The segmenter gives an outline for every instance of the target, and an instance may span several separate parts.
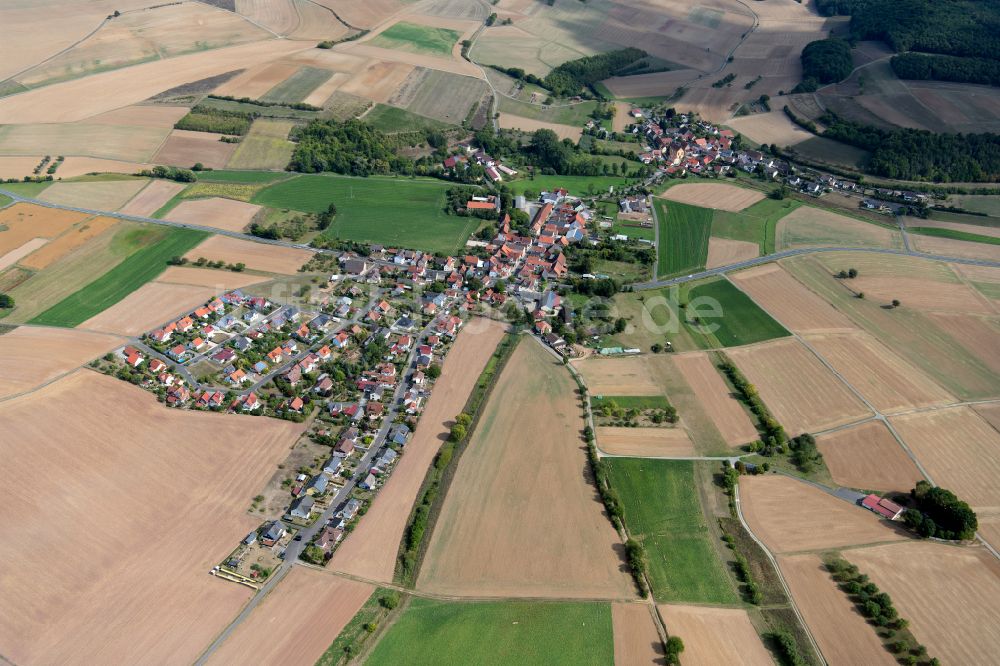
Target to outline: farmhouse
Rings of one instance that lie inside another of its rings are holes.
[[[861,500],[861,505],[869,510],[882,516],[890,520],[897,520],[905,510],[904,508],[892,501],[874,494],[870,494]]]

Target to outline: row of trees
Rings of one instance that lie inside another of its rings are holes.
[[[943,55],[929,55],[914,53],[906,53],[892,57],[890,62],[895,73],[901,79],[924,80],[935,80],[1000,86],[1000,61],[986,58],[966,57]]]
[[[819,120],[828,127],[823,136],[871,151],[865,166],[867,171],[882,177],[906,180],[923,180],[941,182],[995,182],[1000,180],[1000,135],[990,133],[976,134],[941,134],[928,131],[906,128],[883,129],[846,120],[832,113],[826,113]]]

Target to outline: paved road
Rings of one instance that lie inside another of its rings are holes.
[[[296,563],[301,552],[309,542],[326,524],[336,511],[337,507],[347,500],[360,479],[366,476],[376,453],[384,442],[391,426],[399,412],[403,395],[410,387],[406,379],[416,368],[416,350],[419,345],[414,344],[407,358],[406,367],[400,374],[401,379],[393,395],[389,409],[373,441],[358,464],[354,475],[348,480],[330,503],[328,507],[311,525],[300,530],[301,540],[294,540],[289,543],[283,556],[283,560],[273,574],[237,616],[203,653],[195,663],[195,666],[203,666],[209,658],[250,614]],[[430,322],[415,339],[422,340],[430,331],[434,322]]]

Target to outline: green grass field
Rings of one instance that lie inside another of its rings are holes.
[[[263,101],[282,103],[296,103],[301,102],[318,87],[329,79],[334,73],[330,70],[305,66],[299,68],[296,72],[283,81],[277,84],[261,97]]]
[[[778,200],[766,198],[739,212],[732,212],[721,210],[714,211],[710,235],[722,238],[759,243],[760,254],[769,254],[774,252],[776,239],[775,228],[780,219],[803,204],[792,199]]]
[[[170,227],[160,234],[148,234],[155,240],[134,252],[113,268],[32,319],[29,323],[35,324],[68,327],[74,327],[117,303],[165,270],[167,260],[174,256],[183,255],[210,235],[204,232]]]
[[[445,213],[445,192],[451,185],[441,181],[380,177],[359,178],[323,175],[303,175],[265,188],[252,198],[253,203],[279,208],[313,212],[324,211],[331,202],[336,204],[338,212],[332,224],[324,233],[329,237],[450,254],[458,251],[481,222],[478,218],[449,215]]]
[[[244,136],[226,166],[236,169],[285,169],[290,159],[295,145],[286,138],[295,125],[294,121],[279,119],[266,119],[262,118],[254,121],[248,134]]]
[[[549,191],[556,188],[562,187],[568,190],[572,195],[581,196],[593,193],[608,192],[608,188],[615,188],[615,192],[626,185],[626,180],[620,177],[610,176],[570,176],[548,175],[537,175],[533,178],[522,178],[506,182],[514,194],[518,195],[530,192],[537,196],[542,191]]]
[[[595,410],[599,409],[609,402],[613,402],[619,407],[626,409],[637,409],[641,410],[654,409],[665,409],[671,405],[665,396],[596,396],[591,399],[591,405]]]
[[[973,242],[989,244],[1000,245],[1000,238],[992,236],[988,236],[950,229],[931,227],[912,227],[908,229],[909,232],[924,235]]]
[[[40,193],[52,184],[51,180],[41,182],[0,183],[0,188],[21,196],[33,198],[37,197]]]
[[[994,217],[1000,217],[1000,196],[994,195],[950,195],[948,202],[944,205],[949,205]]]
[[[645,546],[653,596],[658,601],[718,604],[736,604],[739,599],[717,553],[713,549],[695,482],[693,462],[631,458],[610,458],[603,461],[608,468],[612,486],[623,502],[625,520],[629,533]]]
[[[441,56],[450,56],[452,49],[461,37],[461,33],[454,30],[410,23],[401,21],[391,26],[369,42],[373,46]]]
[[[14,201],[9,196],[0,194],[0,208],[4,207],[8,205]]]
[[[705,266],[712,223],[712,210],[675,202],[667,202],[657,199],[654,202],[659,230],[659,242],[657,264],[657,278],[663,278],[693,272],[701,269]]]
[[[561,103],[557,106],[544,106],[538,103],[533,104],[525,101],[520,101],[502,95],[500,99],[499,112],[508,113],[525,118],[578,127],[585,125],[597,107],[597,102],[589,101],[571,104]]]
[[[374,108],[361,119],[364,123],[378,130],[388,134],[397,134],[401,132],[436,130],[443,130],[452,127],[444,122],[417,114],[404,109],[383,104],[376,104]]]
[[[695,324],[686,324],[702,335],[695,335],[696,340],[713,340],[718,342],[718,346],[726,347],[744,345],[790,335],[788,331],[763,310],[751,299],[726,279],[718,279],[710,282],[698,284],[689,290],[688,295],[687,317],[693,317],[698,310],[702,313],[701,325]],[[721,313],[721,317],[708,317],[707,312],[716,311]],[[703,299],[705,305],[695,308],[699,303],[691,303],[696,299]]]
[[[613,634],[610,605],[606,603],[510,602],[446,602],[414,597],[409,606],[372,651],[366,663],[372,666],[407,663],[444,665],[475,664],[485,665],[524,664],[608,665],[614,662]]]

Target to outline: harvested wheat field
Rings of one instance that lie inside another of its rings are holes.
[[[134,162],[144,162],[149,160],[163,142],[169,132],[168,128],[136,126],[115,126],[103,124],[91,124],[84,121],[75,123],[48,123],[5,125],[0,126],[0,153],[12,155],[33,155],[43,152],[50,155],[79,156]],[[33,93],[29,92],[22,95],[0,99],[0,107],[8,100]],[[69,176],[59,168],[54,175],[65,178]]]
[[[1000,476],[1000,433],[969,407],[956,407],[890,418],[890,422],[935,483],[953,491],[977,511],[1000,512],[1000,491],[995,480]]]
[[[223,261],[227,263],[244,263],[248,269],[279,274],[293,274],[314,255],[312,251],[283,247],[223,236],[211,236],[186,254],[185,258],[194,261],[201,257],[214,261]]]
[[[817,445],[835,483],[845,487],[890,492],[909,492],[923,476],[884,424],[876,420],[856,426],[816,437]]]
[[[731,274],[730,279],[778,321],[794,332],[848,331],[856,329],[850,320],[824,300],[804,286],[777,264],[767,264]]]
[[[21,266],[36,270],[41,270],[68,255],[91,240],[119,224],[119,220],[109,217],[100,216],[83,221],[46,244],[18,262]]]
[[[954,312],[976,314],[993,314],[994,310],[991,304],[971,287],[959,282],[945,282],[902,273],[891,276],[875,276],[862,273],[856,278],[850,281],[850,287],[855,291],[864,292],[866,299],[883,304],[888,304],[894,299],[899,300],[902,306],[924,311]]]
[[[1000,431],[1000,402],[993,402],[989,404],[982,404],[973,406],[974,411],[987,421],[991,426]]]
[[[984,366],[996,373],[1000,374],[1000,324],[996,318],[992,320],[972,315],[960,314],[933,314],[929,317],[935,325],[946,333],[967,351],[978,359]]]
[[[678,69],[669,71],[618,77],[612,77],[601,82],[617,97],[628,98],[657,97],[672,94],[678,87],[688,83],[700,74],[695,70],[689,69]]]
[[[386,102],[414,69],[414,64],[400,62],[369,59],[363,69],[359,68],[356,74],[339,88],[340,91],[382,103]],[[419,57],[413,56],[414,60]]]
[[[146,104],[121,107],[102,113],[87,118],[87,124],[100,124],[116,126],[131,126],[164,128],[169,130],[178,121],[189,112],[189,108],[185,106],[155,105]]]
[[[64,123],[76,121],[142,101],[170,89],[190,82],[249,67],[300,51],[313,48],[313,44],[274,39],[259,42],[195,53],[120,69],[48,86],[0,99],[0,123]]]
[[[35,238],[55,238],[76,224],[88,218],[87,214],[23,203],[18,203],[0,210],[0,256],[21,247],[27,242]]]
[[[216,197],[211,197],[202,199],[192,199],[183,201],[166,215],[172,221],[229,231],[242,232],[254,219],[257,214],[262,210],[261,206],[240,201]]]
[[[234,9],[237,13],[246,17],[255,23],[262,25],[279,34],[287,35],[295,30],[299,24],[299,18],[293,0],[236,0]]]
[[[0,652],[16,663],[192,663],[204,647],[226,626],[250,598],[250,590],[207,574],[260,520],[246,514],[251,497],[263,487],[304,426],[273,419],[256,419],[249,428],[246,417],[166,410],[154,396],[127,383],[84,369],[29,395],[0,403],[0,419],[6,428],[1,448],[7,480],[0,490],[0,521],[20,537],[0,543],[0,555],[5,563],[4,603],[0,608]],[[52,465],[53,460],[72,460],[72,465]],[[100,527],[95,533],[95,517],[100,517]]]
[[[901,617],[908,618],[913,635],[927,647],[928,654],[946,663],[961,664],[982,664],[994,662],[1000,652],[1000,624],[996,621],[1000,612],[1000,563],[982,548],[964,548],[929,542],[909,542],[847,552],[844,556],[891,597]]]
[[[727,123],[730,127],[760,144],[776,144],[781,147],[792,147],[806,140],[811,139],[814,135],[792,122],[782,110],[776,110],[765,113],[753,114],[730,119]]]
[[[574,396],[575,382],[535,339],[523,339],[503,370],[462,457],[431,538],[416,588],[448,595],[557,597],[622,599],[635,597],[634,585],[625,571],[621,544],[588,478],[580,412]]]
[[[224,96],[259,98],[298,70],[298,65],[286,62],[265,62],[254,67],[248,67],[245,71],[219,86],[215,93]]]
[[[207,132],[174,129],[151,161],[161,164],[189,168],[200,162],[206,167],[215,169],[224,168],[239,145],[221,141],[223,135]]]
[[[110,307],[80,324],[80,329],[130,336],[139,335],[159,326],[210,299],[218,291],[210,287],[154,282],[149,282]]]
[[[748,260],[759,256],[759,245],[754,242],[743,241],[712,237],[709,240],[706,268],[709,269],[721,266],[725,266]]]
[[[505,326],[499,322],[475,318],[466,324],[446,358],[439,378],[411,441],[395,470],[372,504],[364,519],[337,550],[329,565],[330,569],[378,581],[392,581],[399,547],[408,517],[428,469],[441,445],[446,438],[455,417],[462,410],[479,376],[505,332]]]
[[[372,585],[304,567],[292,567],[288,574],[250,615],[211,656],[207,664],[278,663],[288,665],[313,665],[318,660],[375,590]]]
[[[1000,520],[1000,516],[994,515],[986,516],[980,515],[977,516],[979,524],[977,535],[995,548],[1000,548]]]
[[[883,647],[872,626],[859,614],[849,596],[837,587],[819,556],[815,554],[804,554],[795,556],[781,557],[777,561],[795,602],[803,616],[827,663],[832,664],[854,664],[894,666],[896,663],[891,654]],[[852,557],[856,551],[850,551]]]
[[[688,456],[695,455],[694,445],[684,428],[624,427],[596,427],[597,445],[602,452],[611,455],[642,457],[675,456]]]
[[[740,483],[741,507],[744,518],[753,532],[774,553],[785,553],[804,550],[826,549],[880,542],[895,541],[907,538],[903,532],[875,514],[791,477],[771,474],[767,475],[742,477]]]
[[[62,328],[26,327],[21,326],[4,335],[0,344],[0,399],[34,389],[104,354],[118,345],[122,339],[114,336]]]
[[[707,183],[685,183],[670,188],[660,196],[665,199],[692,205],[735,212],[746,208],[764,198],[760,192],[727,184]]]
[[[138,193],[148,182],[143,179],[122,179],[124,180],[69,182],[56,182],[45,189],[37,198],[43,201],[74,207],[106,211],[116,210]]]
[[[154,179],[134,197],[120,209],[120,213],[144,217],[149,217],[176,195],[185,188],[185,184],[163,179]]]
[[[20,180],[25,176],[34,176],[33,171],[43,158],[42,154],[32,156],[0,156],[0,179],[8,179],[13,178]]]
[[[815,334],[804,336],[806,341],[849,383],[880,411],[889,412],[951,403],[957,400],[919,370],[902,359],[867,333],[859,332],[848,334]]]
[[[644,603],[611,603],[614,650],[614,663],[620,665],[663,664],[663,645],[651,614],[651,607]]]
[[[576,127],[568,125],[527,118],[502,111],[499,115],[499,123],[502,128],[509,129],[517,129],[527,132],[533,132],[540,129],[548,129],[553,131],[561,139],[570,139],[574,141],[578,140],[582,133],[582,127]]]
[[[49,242],[43,238],[34,238],[27,241],[21,245],[0,256],[0,270],[5,269],[17,263],[23,258],[43,247]]]
[[[771,666],[773,662],[768,652],[762,643],[745,610],[696,606],[658,604],[657,608],[670,635],[680,636],[684,642],[683,662],[685,666],[716,666],[720,664],[746,666]]]
[[[859,399],[803,345],[795,339],[785,339],[753,346],[731,349],[727,352],[738,367],[757,388],[762,399],[790,436],[827,429],[862,419],[871,413]]]
[[[910,233],[909,238],[915,249],[928,254],[994,261],[1000,261],[1000,249],[999,245],[920,235]]]
[[[730,390],[707,354],[702,352],[693,352],[673,355],[671,359],[691,388],[727,444],[733,446],[747,443],[758,439],[758,432],[746,412]]]
[[[830,246],[845,247],[902,248],[902,238],[899,231],[808,205],[799,207],[779,220],[775,229],[776,245],[778,250],[802,247],[821,247]]]
[[[632,396],[641,396],[662,395],[663,391],[653,375],[648,359],[636,356],[610,358],[597,356],[592,356],[573,363],[583,377],[589,392],[593,396],[613,395]]]
[[[220,269],[209,269],[185,266],[170,266],[156,278],[155,282],[209,287],[219,292],[240,288],[269,280],[267,276],[254,275],[243,272],[236,272]]]
[[[57,171],[57,175],[65,179],[84,175],[100,173],[111,173],[132,174],[143,169],[150,168],[149,164],[83,156],[75,156],[69,155]]]

